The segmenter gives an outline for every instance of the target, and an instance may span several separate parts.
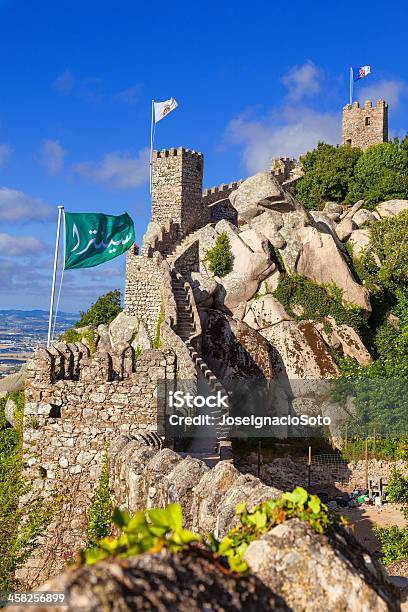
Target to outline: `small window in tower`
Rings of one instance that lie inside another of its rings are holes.
[[[370,125],[371,118],[369,116],[365,118],[365,125],[368,126]]]
[[[352,143],[352,140],[351,139],[347,139],[346,141],[346,145],[351,147]]]

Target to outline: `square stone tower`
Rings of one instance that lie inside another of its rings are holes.
[[[168,150],[153,151],[152,164],[152,211],[151,220],[163,224],[172,219],[179,227],[179,233],[181,237],[198,228],[206,223],[206,207],[202,204],[203,154],[180,147],[179,149],[172,148]]]
[[[372,145],[388,141],[388,104],[383,100],[378,100],[377,105],[373,107],[371,101],[366,101],[362,108],[358,102],[346,105],[343,109],[342,120],[342,143],[365,150]]]

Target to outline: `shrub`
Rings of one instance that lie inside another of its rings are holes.
[[[121,311],[122,310],[120,302],[121,296],[119,289],[107,293],[102,296],[85,312],[80,312],[80,318],[78,322],[74,324],[75,328],[87,326],[97,326],[101,324],[110,324]]]
[[[377,537],[381,544],[381,555],[380,559],[382,563],[386,565],[398,560],[408,558],[408,527],[400,528],[394,525],[393,526],[380,528],[376,526],[373,529],[374,535]]]
[[[232,262],[232,256],[228,236],[226,232],[223,232],[217,237],[214,248],[206,252],[205,260],[209,262],[209,270],[215,275],[219,277],[223,277],[231,270]]]
[[[274,297],[283,305],[289,314],[298,319],[312,319],[316,321],[322,321],[328,316],[332,316],[335,320],[337,324],[348,324],[359,332],[364,331],[366,326],[366,322],[361,309],[355,306],[345,307],[342,302],[340,290],[335,286],[322,286],[307,278],[294,275],[284,274],[280,276],[277,289],[273,293]],[[294,305],[300,305],[304,308],[301,317],[295,315],[292,309]]]
[[[373,224],[370,230],[370,249],[377,254],[381,262],[381,266],[378,271],[377,276],[377,281],[382,285],[392,290],[406,287],[408,272],[408,210],[402,212],[395,217],[383,219],[381,222]]]
[[[88,543],[88,547],[95,546],[99,540],[109,535],[111,531],[111,520],[112,506],[109,485],[108,458],[106,451],[102,467],[101,473],[98,486],[94,494],[90,509],[87,535]]]
[[[55,510],[54,504],[46,503],[40,498],[31,503],[29,507],[19,507],[19,498],[29,491],[29,487],[22,477],[23,466],[22,457],[22,434],[24,403],[24,394],[20,392],[9,395],[16,405],[15,417],[16,421],[15,427],[10,427],[4,416],[4,408],[7,398],[0,400],[0,590],[14,589],[18,586],[15,577],[15,573],[25,562],[38,544],[38,539],[51,520]]]
[[[300,159],[304,173],[303,177],[298,181],[294,191],[295,195],[299,202],[309,209],[319,209],[325,200],[333,200],[337,202],[343,202],[348,194],[350,182],[352,181],[355,166],[362,153],[359,149],[346,146],[335,147],[331,145],[319,142],[317,148],[301,157]]]
[[[372,208],[381,201],[394,198],[406,198],[408,194],[408,151],[405,146],[401,146],[396,138],[393,142],[379,143],[368,148],[359,158],[354,168],[353,178],[350,182],[350,188],[346,201],[352,203],[360,199],[364,199],[366,207]]]

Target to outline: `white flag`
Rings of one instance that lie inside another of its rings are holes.
[[[154,102],[154,119],[155,123],[156,123],[165,117],[179,105],[173,97],[167,101],[161,102]]]

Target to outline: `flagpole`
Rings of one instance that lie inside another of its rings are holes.
[[[151,119],[151,128],[150,149],[150,193],[152,193],[152,156],[153,150],[154,130],[154,100],[152,100]]]
[[[64,208],[61,204],[58,208],[58,216],[57,229],[55,249],[54,260],[52,283],[50,305],[49,322],[48,327],[47,348],[50,347],[51,342],[52,324],[52,317],[54,305],[55,291],[56,278],[58,261],[59,249],[60,234],[61,220]]]
[[[354,68],[350,67],[350,105],[352,105],[353,99],[353,69]]]

